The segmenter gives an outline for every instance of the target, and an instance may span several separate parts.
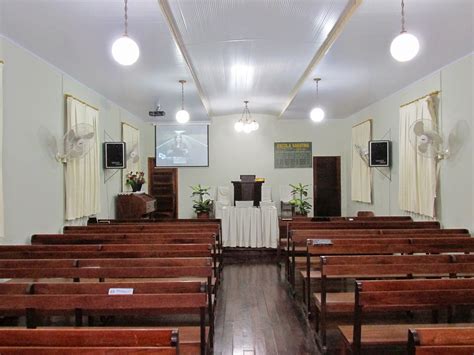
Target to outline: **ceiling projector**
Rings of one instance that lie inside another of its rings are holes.
[[[149,111],[149,116],[152,117],[164,117],[166,114],[166,112],[160,109],[160,104],[157,104],[156,109],[152,111]]]

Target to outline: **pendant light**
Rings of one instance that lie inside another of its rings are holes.
[[[234,125],[234,129],[238,132],[242,132],[249,133],[258,130],[259,126],[258,122],[256,120],[252,120],[250,112],[248,108],[248,105],[249,101],[247,100],[245,101],[244,102],[245,106],[243,111],[242,116]]]
[[[317,106],[312,109],[310,113],[310,116],[311,120],[318,123],[324,120],[325,114],[324,110],[319,106],[319,81],[321,81],[321,78],[314,78],[313,80],[315,81],[316,85],[316,100]]]
[[[128,0],[124,0],[125,5],[124,10],[125,15],[124,20],[124,35],[115,41],[112,47],[112,55],[115,60],[120,64],[126,66],[132,65],[138,60],[140,53],[139,48],[136,42],[128,36]]]
[[[178,123],[183,124],[187,123],[189,121],[190,117],[189,113],[184,109],[184,85],[186,82],[186,80],[179,80],[179,83],[181,83],[181,110],[176,113],[176,119]]]
[[[404,0],[401,0],[401,32],[398,36],[394,38],[391,44],[390,51],[393,58],[400,62],[404,62],[412,60],[417,54],[419,50],[419,42],[417,38],[413,35],[408,33],[405,28],[405,19],[404,4]]]

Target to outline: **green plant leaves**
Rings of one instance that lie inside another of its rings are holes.
[[[301,183],[296,184],[290,184],[288,185],[294,189],[290,192],[293,194],[293,199],[288,202],[294,206],[299,214],[306,215],[311,210],[312,206],[308,201],[309,200],[308,193],[309,185],[305,185]]]
[[[189,187],[192,189],[192,193],[191,197],[197,197],[197,199],[193,200],[193,209],[194,209],[196,213],[207,213],[211,211],[212,209],[212,200],[210,199],[204,199],[205,196],[210,196],[209,191],[210,187],[197,184],[199,185],[191,186]]]

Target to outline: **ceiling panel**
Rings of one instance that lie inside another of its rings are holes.
[[[168,2],[173,18],[202,89],[202,93],[208,103],[208,110],[211,115],[235,114],[243,109],[243,100],[249,99],[251,112],[279,115],[289,101],[291,92],[317,52],[350,2],[346,0],[322,0],[318,1],[290,0],[173,0]]]
[[[148,110],[153,109],[159,98],[162,107],[167,113],[167,120],[172,121],[180,106],[181,87],[177,80],[185,79],[189,82],[185,87],[185,105],[194,121],[207,121],[208,117],[181,53],[176,45],[161,11],[157,0],[129,0],[129,35],[136,40],[140,47],[141,54],[137,63],[129,67],[123,67],[113,60],[110,50],[113,41],[123,33],[123,10],[124,4],[122,0],[0,0],[0,33],[46,60],[60,69],[143,119],[148,120]]]
[[[442,67],[474,51],[474,0],[405,0],[406,20],[407,30],[418,37],[421,48],[417,57],[410,62],[400,63],[392,58],[389,50],[391,41],[400,31],[400,0],[364,0],[330,50],[310,77],[319,76],[323,79],[320,84],[320,103],[325,109],[327,118],[344,118],[428,75]],[[315,85],[309,78],[302,86],[297,96],[282,117],[290,119],[309,119],[309,112],[315,104]]]

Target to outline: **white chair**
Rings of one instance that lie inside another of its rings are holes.
[[[235,201],[235,203],[236,207],[240,208],[244,208],[253,207],[253,201]]]
[[[260,207],[263,208],[276,207],[275,202],[273,201],[260,201]]]
[[[261,201],[265,202],[269,202],[273,201],[272,198],[272,193],[271,186],[267,186],[263,185],[261,189]]]
[[[293,198],[293,194],[291,193],[292,189],[289,185],[281,185],[279,186],[280,198],[280,209],[281,209],[280,213],[282,218],[291,218],[293,213],[293,208],[289,203]]]
[[[293,199],[293,197],[292,192],[291,194],[292,188],[288,185],[280,185],[279,189],[280,193],[280,201],[285,203],[289,203],[289,201]]]
[[[272,191],[271,186],[267,186],[263,185],[262,188],[261,194],[262,198],[260,202],[260,206],[261,208],[270,207],[276,207],[275,204],[272,199]]]
[[[214,214],[216,219],[221,219],[222,217],[222,211],[224,207],[229,206],[231,205],[230,192],[230,191],[229,187],[225,186],[218,186],[217,188],[216,197],[216,201],[214,205]]]

